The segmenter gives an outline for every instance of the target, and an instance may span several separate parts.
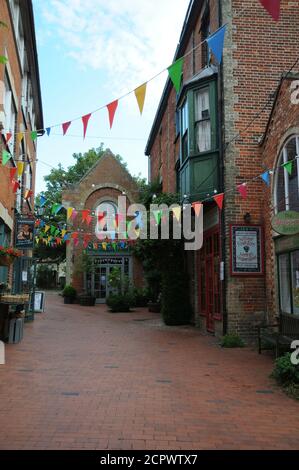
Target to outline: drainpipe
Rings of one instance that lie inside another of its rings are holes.
[[[219,67],[218,82],[218,107],[219,111],[218,116],[219,142],[219,147],[220,163],[219,167],[220,185],[220,191],[224,192],[224,154],[225,150],[224,127],[224,94],[223,71],[223,60]],[[228,321],[226,303],[227,276],[225,259],[226,247],[225,218],[225,208],[220,213],[220,226],[221,248],[221,260],[224,264],[224,280],[221,281],[223,325],[223,335],[227,335]],[[221,0],[218,0],[218,15],[219,27],[221,27],[223,21]]]

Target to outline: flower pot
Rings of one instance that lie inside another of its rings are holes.
[[[1,257],[0,255],[0,266],[8,267],[14,262],[14,258],[10,256],[6,255],[2,255]]]
[[[64,304],[73,304],[74,302],[74,298],[72,297],[64,297]]]

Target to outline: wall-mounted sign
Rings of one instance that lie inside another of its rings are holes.
[[[239,226],[231,226],[231,276],[259,276],[264,274],[263,245],[263,234],[261,226],[237,225]]]
[[[273,230],[279,234],[284,235],[294,235],[299,233],[299,212],[293,211],[283,211],[285,212],[280,212],[276,215],[272,219],[271,223]]]
[[[17,219],[16,220],[16,224],[15,247],[21,250],[30,250],[34,248],[34,238],[35,220],[28,218],[22,217]]]

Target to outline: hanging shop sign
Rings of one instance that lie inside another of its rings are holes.
[[[264,262],[263,239],[263,231],[261,226],[238,225],[238,226],[233,225],[231,228],[231,276],[259,276],[264,274]]]
[[[271,222],[272,227],[275,232],[282,235],[294,235],[299,233],[299,212],[293,211],[284,211],[280,212],[274,216]]]
[[[30,250],[34,248],[34,239],[35,219],[22,217],[17,219],[16,220],[15,245],[16,248],[22,250]]]

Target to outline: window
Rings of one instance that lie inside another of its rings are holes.
[[[5,247],[9,246],[10,243],[11,233],[8,227],[4,224],[2,220],[0,218],[0,245]],[[0,282],[2,283],[6,283],[7,281],[8,272],[8,268],[4,267],[0,267]]]
[[[196,151],[200,153],[211,150],[211,122],[210,115],[209,92],[209,87],[204,89],[196,92],[194,97],[195,101],[195,135]]]
[[[280,298],[280,308],[283,313],[287,313],[292,314],[299,315],[299,250],[293,252],[279,255],[278,259],[279,279],[279,286],[280,290],[279,294]]]
[[[275,189],[274,194],[275,212],[287,211],[290,210],[299,211],[299,140],[299,136],[296,136],[289,139],[283,148],[279,159],[275,173]],[[292,172],[290,174],[287,168],[282,167],[282,165],[289,162],[292,162]]]
[[[186,100],[181,110],[181,133],[182,139],[181,143],[182,161],[184,161],[188,156],[188,128],[189,124],[188,113],[188,101]]]

